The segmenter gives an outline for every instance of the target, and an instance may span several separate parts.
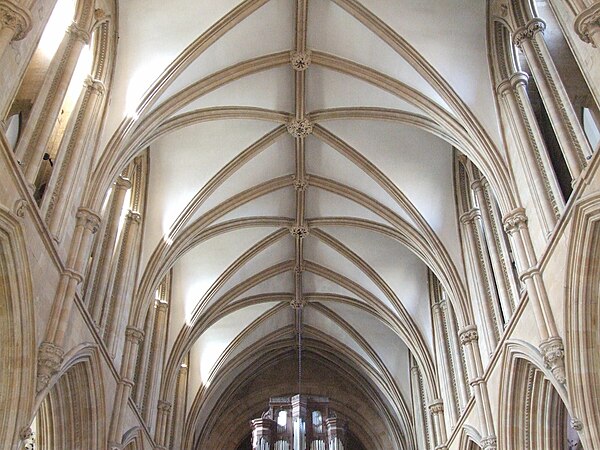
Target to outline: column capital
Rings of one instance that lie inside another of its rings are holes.
[[[167,413],[171,411],[172,405],[170,402],[162,400],[159,400],[157,403],[157,407],[158,411],[164,412]]]
[[[513,233],[519,229],[527,227],[528,220],[524,208],[516,208],[510,212],[505,215],[503,219],[503,223],[505,231],[509,234]]]
[[[41,342],[38,352],[38,358],[37,383],[36,390],[39,392],[46,388],[51,378],[59,371],[63,361],[64,355],[64,351],[62,348],[51,342]]]
[[[127,326],[126,331],[126,339],[135,344],[139,344],[143,339],[144,338],[144,334],[143,330],[133,326]]]
[[[290,60],[292,67],[295,71],[304,71],[310,66],[311,62],[311,56],[312,52],[309,50],[305,51],[294,51],[290,52]]]
[[[596,3],[586,9],[577,16],[575,20],[574,27],[576,32],[583,42],[590,43],[593,47],[597,46],[592,37],[596,33],[600,32],[600,3]]]
[[[167,302],[163,300],[156,300],[155,302],[155,306],[157,310],[163,312],[167,311],[168,307],[168,302]]]
[[[478,218],[480,217],[480,212],[478,208],[472,208],[472,209],[462,214],[459,219],[461,223],[466,224],[472,223],[473,222]]]
[[[100,216],[88,208],[80,207],[77,211],[76,217],[77,221],[77,224],[82,226],[90,230],[94,233],[98,230],[101,220]]]
[[[90,75],[89,75],[85,78],[84,82],[84,86],[91,91],[96,93],[101,96],[104,94],[105,90],[105,86],[103,82],[101,80],[95,79]]]
[[[512,87],[516,89],[518,87],[522,85],[522,86],[526,87],[528,83],[529,79],[529,75],[525,72],[521,71],[518,71],[511,75],[512,76],[508,79]]]
[[[513,42],[517,47],[521,48],[523,41],[530,40],[539,32],[543,33],[546,28],[546,23],[540,18],[534,18],[525,25],[517,29],[513,34]]]
[[[564,355],[564,345],[560,336],[554,336],[547,339],[540,344],[540,348],[546,368],[551,370],[552,373],[560,384],[565,384],[566,381]]]
[[[68,26],[68,27],[66,32],[78,40],[82,42],[86,45],[90,43],[91,37],[90,33],[86,30],[78,25],[75,21]]]
[[[114,183],[117,188],[126,190],[131,188],[132,186],[131,180],[121,175],[119,175],[115,181]]]
[[[294,119],[290,120],[287,124],[287,130],[293,137],[298,138],[305,138],[312,133],[313,129],[313,125],[311,121],[306,118],[302,119]]]
[[[129,222],[134,222],[137,224],[141,223],[141,215],[137,212],[130,210],[129,211],[126,216],[126,220],[131,221]]]
[[[444,409],[443,401],[440,399],[436,399],[431,402],[428,406],[429,409],[432,414],[439,414],[443,413]]]
[[[14,30],[14,35],[13,40],[23,40],[32,27],[32,22],[31,13],[26,9],[19,5],[14,0],[0,0],[0,24],[3,28],[5,27]]]
[[[482,439],[481,444],[483,450],[496,450],[497,446],[497,438],[494,436],[489,436],[487,437]]]
[[[462,346],[466,345],[474,341],[478,341],[478,333],[476,325],[468,325],[459,331],[459,339]]]

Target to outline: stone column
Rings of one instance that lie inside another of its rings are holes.
[[[133,379],[137,357],[138,347],[144,336],[143,331],[133,326],[128,326],[125,334],[126,336],[121,367],[121,377],[116,390],[108,436],[109,449],[114,450],[120,450],[120,443],[122,432],[122,422],[128,406],[128,400],[130,396],[133,385]]]
[[[90,40],[90,33],[73,22],[68,28],[66,34],[57,51],[48,70],[45,81],[33,107],[26,129],[16,149],[16,156],[24,168],[25,178],[33,189],[43,156],[51,136],[82,49]]]
[[[185,416],[187,391],[188,365],[184,363],[180,366],[179,370],[175,396],[175,408],[172,422],[173,432],[173,442],[169,443],[169,436],[168,429],[165,435],[165,439],[162,443],[166,446],[171,445],[171,448],[176,449],[181,448],[181,445]]]
[[[491,212],[491,200],[489,197],[489,191],[487,191],[487,180],[477,179],[472,184],[472,188],[475,194],[479,207],[482,225],[485,232],[488,253],[500,303],[502,307],[502,316],[504,323],[508,323],[513,313],[512,296],[510,290],[510,286],[505,275],[505,268],[502,263],[500,243],[498,241],[500,236],[498,236],[499,230],[495,229],[495,225]]]
[[[421,400],[421,386],[419,369],[413,359],[410,373],[413,410],[413,415],[415,423],[415,436],[418,448],[421,449],[427,449],[426,428],[425,418],[423,414],[423,410]]]
[[[595,48],[600,47],[600,3],[596,2],[584,10],[576,17],[574,27],[576,32],[583,41],[590,44]]]
[[[466,379],[467,379],[462,362],[463,361],[462,354],[458,340],[458,332],[456,327],[456,323],[453,310],[444,292],[443,294],[445,307],[448,338],[449,338],[449,346],[454,364],[456,380],[456,385],[462,411],[469,401],[470,395],[467,391]]]
[[[32,20],[30,11],[20,5],[14,0],[0,0],[0,59],[12,41],[22,40],[27,35],[31,28],[32,24]]]
[[[485,328],[485,335],[486,349],[489,354],[493,353],[497,344],[496,332],[493,311],[490,304],[491,300],[486,289],[487,282],[480,256],[480,252],[481,244],[478,240],[475,221],[480,217],[479,209],[475,208],[461,215],[460,220],[463,225],[465,240],[465,244],[467,248],[466,254],[469,262],[471,278],[471,288],[476,299],[482,323]]]
[[[442,307],[437,301],[432,304],[432,314],[434,329],[434,333],[437,361],[437,371],[442,397],[448,413],[446,417],[448,421],[447,426],[449,429],[457,420],[457,413],[452,390],[453,382],[451,377],[452,371],[452,365],[449,353],[448,344],[446,341],[446,335]]]
[[[433,428],[434,430],[433,434],[435,438],[435,450],[447,450],[446,444],[447,438],[444,415],[444,408],[442,399],[437,399],[428,405],[432,419]]]
[[[62,362],[65,332],[70,320],[71,309],[73,304],[77,286],[82,281],[86,263],[89,255],[93,232],[94,234],[97,230],[101,219],[93,212],[84,208],[79,208],[77,215],[77,221],[67,259],[66,267],[61,275],[55,296],[44,342],[40,346],[38,354],[38,381],[37,388],[38,392],[44,388],[50,379],[58,370]]]
[[[475,403],[478,409],[478,415],[480,418],[481,429],[482,435],[489,443],[486,450],[495,450],[495,435],[492,414],[487,385],[483,376],[484,371],[478,344],[478,337],[477,328],[473,325],[468,325],[460,331],[460,342],[464,346],[470,382],[475,399]],[[494,445],[491,445],[493,440]]]
[[[132,266],[135,246],[137,239],[138,229],[141,222],[141,217],[139,213],[133,211],[129,211],[125,218],[125,222],[123,226],[121,248],[116,268],[113,263],[113,270],[117,271],[110,302],[113,309],[113,315],[108,322],[105,337],[108,350],[114,358],[116,352],[116,347],[120,333],[121,327],[122,315],[125,309],[127,299],[126,298],[127,284],[130,274]]]
[[[146,381],[149,390],[146,404],[144,410],[144,418],[151,428],[156,414],[156,403],[159,396],[160,384],[160,380],[162,375],[164,348],[166,340],[166,334],[168,314],[168,303],[162,300],[156,301],[156,308],[155,323],[152,346],[150,352],[150,358],[148,368],[148,375]],[[158,422],[156,432],[159,432]]]
[[[98,270],[90,299],[92,316],[99,329],[103,329],[105,325],[104,321],[103,310],[107,307],[106,302],[107,289],[111,272],[113,255],[116,245],[118,228],[125,197],[127,192],[131,187],[131,183],[129,179],[119,176],[113,185],[107,224],[101,245],[101,249],[98,256],[99,260]]]
[[[546,148],[544,141],[528,97],[527,88],[528,75],[523,72],[517,72],[498,86],[497,90],[506,108],[510,126],[517,142],[517,150],[524,170],[526,174],[526,179],[543,228],[546,234],[550,233],[554,228],[562,206],[562,200],[559,196],[560,190]]]
[[[547,111],[573,180],[577,179],[586,163],[586,157],[592,154],[586,137],[574,111],[556,68],[546,45],[543,35],[546,26],[544,21],[539,18],[535,18],[526,25],[515,31],[513,38],[515,43],[524,53],[540,91],[541,96]]]
[[[165,442],[167,441],[166,437],[167,431],[167,425],[169,422],[172,407],[171,403],[159,399],[157,406],[157,412],[158,410],[157,418],[155,434],[155,440],[160,448],[166,448]]]
[[[50,187],[52,193],[48,201],[45,219],[54,238],[58,237],[63,220],[65,211],[70,206],[69,190],[76,179],[81,162],[86,154],[85,143],[98,105],[104,93],[104,87],[103,83],[88,76],[84,83],[84,88],[76,109],[70,119],[74,124],[70,135],[65,145],[61,144],[57,160],[58,172],[54,178],[55,182]],[[83,191],[83,185],[74,187]],[[86,177],[86,173],[81,174]]]
[[[504,217],[505,230],[510,236],[520,277],[524,284],[535,315],[537,327],[542,341],[540,347],[546,365],[561,384],[565,383],[564,349],[561,337],[559,336],[542,277],[536,259],[527,224],[527,219],[524,209],[518,207]]]

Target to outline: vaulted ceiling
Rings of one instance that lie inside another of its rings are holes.
[[[151,293],[167,272],[172,269],[167,361],[173,371],[189,351],[191,433],[200,436],[217,427],[208,420],[218,404],[221,411],[263,374],[283,377],[272,384],[273,390],[245,405],[244,414],[257,414],[270,396],[294,392],[297,333],[301,328],[308,367],[317,372],[304,374],[311,391],[327,391],[350,416],[353,405],[366,398],[365,417],[379,417],[388,436],[376,448],[408,448],[411,441],[410,353],[431,384],[434,359],[427,272],[428,267],[454,297],[464,296],[464,276],[453,187],[453,148],[458,148],[484,167],[492,164],[498,137],[487,59],[485,2],[466,0],[201,0],[130,0],[120,3],[118,60],[104,140],[108,144],[127,120],[139,123],[135,151],[149,148],[150,169],[138,293]],[[334,397],[346,395],[326,383],[333,377],[357,387],[354,402]]]

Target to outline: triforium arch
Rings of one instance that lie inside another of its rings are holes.
[[[37,398],[38,405],[31,427],[36,448],[44,449],[67,448],[98,448],[105,445],[107,424],[105,414],[106,410],[103,377],[101,376],[98,349],[92,344],[83,344],[71,350],[65,357],[65,362],[62,368],[44,390],[38,393]]]
[[[573,230],[570,238],[569,255],[565,284],[566,288],[565,316],[567,367],[568,376],[571,381],[567,386],[573,407],[575,418],[582,423],[581,435],[584,448],[593,448],[600,443],[598,424],[589,418],[597,417],[600,413],[597,399],[600,394],[600,368],[598,327],[600,294],[599,287],[600,240],[600,210],[598,206],[598,195],[581,199],[575,208]]]
[[[34,375],[35,371],[35,329],[31,280],[25,241],[23,235],[19,216],[0,207],[0,290],[0,329],[2,345],[0,347],[0,359],[3,363],[0,368],[2,383],[0,387],[0,410],[6,412],[12,410],[12,414],[2,414],[2,425],[0,429],[0,441],[12,449],[21,439],[28,423],[30,413],[33,408],[35,393]],[[18,214],[25,213],[21,208]]]

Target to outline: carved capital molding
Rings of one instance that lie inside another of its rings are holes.
[[[15,203],[13,209],[14,213],[17,217],[22,218],[26,215],[25,214],[29,207],[29,203],[24,199],[18,199]]]
[[[564,347],[561,336],[553,336],[541,343],[540,348],[546,368],[551,370],[552,373],[560,384],[565,384],[566,380],[564,354]]]
[[[577,431],[582,431],[583,429],[583,425],[582,421],[577,418],[572,418],[570,424],[573,429]]]
[[[131,180],[120,175],[121,176],[118,176],[114,183],[116,187],[120,189],[127,190],[131,188],[132,186]]]
[[[428,407],[431,413],[435,415],[443,413],[444,409],[443,402],[441,399],[437,399],[428,405]]]
[[[597,46],[592,37],[595,33],[600,33],[600,3],[596,3],[585,10],[578,15],[575,20],[574,27],[576,32],[583,42],[590,43],[593,47]]]
[[[92,233],[96,233],[99,227],[101,219],[97,214],[90,210],[82,207],[78,209],[76,216],[77,224],[83,227],[92,231]]]
[[[67,28],[67,31],[71,36],[87,45],[91,41],[91,36],[89,32],[83,28],[79,26],[75,21]]]
[[[290,54],[290,61],[292,66],[295,71],[304,71],[310,66],[311,62],[311,50],[306,50],[308,51],[292,52]]]
[[[497,446],[497,438],[494,436],[488,436],[490,437],[483,438],[481,441],[481,445],[483,450],[496,450]]]
[[[31,29],[32,25],[31,13],[26,9],[11,0],[0,0],[0,24],[2,28],[9,28],[14,31],[13,40],[20,40],[24,38]]]
[[[464,213],[460,216],[460,222],[464,224],[468,224],[473,222],[480,217],[480,212],[478,208],[474,208]]]
[[[67,268],[63,271],[63,275],[76,281],[78,285],[79,284],[83,281],[83,275],[80,273],[74,270]]]
[[[168,307],[168,302],[167,302],[163,300],[158,300],[155,302],[155,306],[157,310],[163,312],[167,311]]]
[[[523,208],[518,208],[505,215],[503,219],[503,223],[505,231],[509,234],[512,234],[518,230],[522,228],[526,228],[528,220]]]
[[[88,75],[85,79],[84,82],[84,86],[91,91],[96,93],[100,96],[104,95],[105,90],[105,86],[103,82],[99,80],[95,79],[91,76]]]
[[[313,129],[313,125],[308,119],[304,118],[305,119],[293,119],[287,123],[287,129],[290,134],[296,138],[304,138],[308,136],[312,133]]]
[[[158,411],[166,413],[170,412],[172,408],[172,404],[169,402],[163,400],[159,400],[157,406]]]
[[[50,380],[60,369],[64,356],[64,352],[62,348],[50,342],[42,342],[38,350],[37,386],[36,387],[38,393],[47,387]]]
[[[475,325],[469,325],[459,331],[459,339],[462,346],[466,345],[470,343],[478,340],[478,333],[477,329]]]
[[[516,30],[513,35],[513,42],[517,47],[522,48],[523,41],[530,40],[538,33],[543,33],[546,27],[546,23],[542,19],[538,18],[533,18],[529,23],[522,27]]]
[[[538,267],[537,266],[533,266],[533,267],[527,269],[522,272],[519,277],[522,282],[524,282],[528,279],[538,275],[540,275],[540,271]]]
[[[141,330],[137,328],[132,326],[128,326],[126,330],[126,336],[127,340],[134,344],[138,344],[143,340],[144,336],[144,332]]]
[[[309,232],[309,228],[306,226],[294,226],[290,228],[290,232],[294,237],[298,237],[302,239],[308,236]]]
[[[525,72],[520,71],[516,72],[511,76],[509,80],[511,85],[514,89],[519,88],[517,87],[522,86],[526,87],[528,83],[529,79],[529,75]]]
[[[126,216],[126,220],[137,224],[141,223],[141,215],[138,213],[134,211],[130,210],[127,214]]]

